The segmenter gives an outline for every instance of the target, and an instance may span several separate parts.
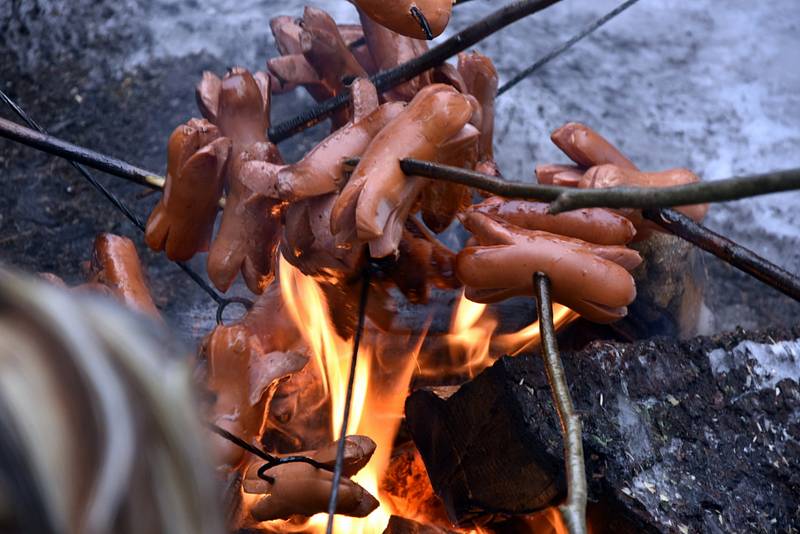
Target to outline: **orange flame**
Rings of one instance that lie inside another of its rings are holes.
[[[366,331],[359,349],[351,408],[347,433],[365,435],[376,441],[377,447],[370,463],[352,479],[378,498],[381,506],[365,518],[335,517],[336,532],[361,533],[383,532],[392,512],[387,502],[380,498],[379,485],[390,460],[393,442],[403,415],[404,404],[418,352],[424,335],[409,347],[409,339],[402,349],[405,357],[398,357],[396,349],[400,339],[377,339],[381,334]],[[328,317],[328,307],[321,289],[313,279],[302,274],[281,257],[280,262],[280,280],[283,297],[292,316],[314,356],[314,360],[324,378],[331,401],[331,433],[338,438],[341,427],[353,341],[345,341],[336,333]],[[317,514],[308,522],[312,532],[323,532],[327,521],[326,514]],[[381,358],[383,352],[392,351],[391,358]]]
[[[488,305],[471,301],[462,293],[452,315],[450,331],[446,338],[451,359],[444,365],[439,364],[423,367],[419,372],[425,376],[436,376],[440,374],[466,375],[472,378],[494,362],[501,355],[506,354],[514,356],[526,351],[534,349],[540,342],[540,333],[538,320],[516,332],[504,334],[495,333],[498,321],[488,308]],[[554,302],[554,325],[557,331],[579,317],[577,313],[566,307]]]
[[[414,340],[395,335],[386,335],[367,328],[360,346],[347,433],[366,435],[377,443],[376,451],[369,464],[352,479],[379,499],[380,506],[366,518],[335,517],[335,532],[366,534],[383,532],[393,511],[390,499],[382,497],[379,487],[390,461],[393,443],[403,416],[405,400],[425,334]],[[322,377],[324,390],[331,400],[331,432],[337,438],[340,431],[353,343],[340,338],[331,323],[326,299],[317,282],[293,267],[281,255],[279,265],[279,278],[283,297],[287,308],[313,355],[313,360]],[[487,305],[471,302],[462,295],[452,315],[450,332],[446,338],[452,357],[446,369],[420,368],[419,373],[431,376],[437,373],[466,374],[472,377],[494,362],[493,354],[516,354],[533,346],[539,341],[538,321],[512,334],[493,335],[499,323],[487,310]],[[285,532],[305,532],[318,534],[325,531],[327,515],[317,514],[304,524],[285,522],[269,525]],[[578,316],[574,311],[555,304],[554,316],[556,327],[563,326]],[[480,528],[468,532],[484,532]],[[412,518],[424,522],[426,518]]]

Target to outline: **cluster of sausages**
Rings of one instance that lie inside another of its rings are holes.
[[[368,81],[368,76],[408,61],[428,49],[411,6],[422,12],[433,33],[441,31],[449,16],[450,2],[427,1],[387,8],[373,1],[357,1],[361,25],[338,25],[324,10],[306,8],[301,19],[279,16],[270,22],[280,56],[269,60],[263,73],[234,68],[221,78],[206,71],[195,93],[203,119],[195,118],[176,128],[169,139],[166,189],[147,222],[146,244],[178,261],[208,250],[208,276],[217,288],[226,292],[239,274],[258,297],[253,308],[237,324],[216,327],[202,345],[206,384],[212,395],[208,414],[217,425],[253,444],[263,443],[265,430],[278,427],[288,435],[301,388],[286,381],[308,372],[298,331],[284,309],[278,284],[271,283],[278,253],[297,269],[319,281],[337,331],[344,337],[353,332],[366,263],[377,265],[381,273],[370,281],[367,314],[378,327],[390,328],[395,313],[390,289],[396,288],[412,303],[426,302],[430,286],[453,288],[464,286],[467,298],[486,303],[532,292],[532,275],[539,270],[550,275],[554,298],[592,321],[604,323],[621,319],[637,293],[631,272],[643,260],[628,244],[654,231],[637,211],[588,208],[551,216],[546,203],[489,197],[474,205],[475,192],[465,186],[403,174],[399,161],[413,157],[499,176],[493,153],[494,105],[499,77],[490,59],[476,52],[460,54],[456,65],[444,64],[382,94]],[[583,124],[570,123],[553,132],[552,140],[574,164],[538,165],[536,172],[539,182],[574,187],[663,186],[694,182],[698,177],[684,169],[644,173],[603,137]],[[274,483],[253,476],[257,461],[222,439],[215,440],[220,464],[243,473],[245,493],[268,494],[250,509],[256,521],[324,511],[331,482],[327,473],[302,463],[276,467]],[[350,104],[332,118],[332,132],[297,162],[285,163],[276,146],[267,140],[272,95],[301,86],[319,101],[345,92]],[[340,513],[365,516],[378,504],[365,490],[346,477],[342,480]],[[448,250],[436,237],[458,218],[472,235],[463,251]],[[351,436],[347,444],[354,465],[345,474],[355,473],[372,454],[365,437]],[[680,208],[696,220],[705,215],[704,205]],[[330,447],[306,453],[324,463],[330,460]],[[220,204],[224,204],[218,230],[213,232]]]

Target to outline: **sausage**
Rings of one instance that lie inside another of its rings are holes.
[[[220,137],[217,128],[205,120],[192,119],[185,125],[179,126],[170,137],[168,148],[168,166],[165,186],[163,194],[151,213],[146,226],[145,241],[152,250],[165,251],[168,258],[174,261],[187,261],[197,253],[208,249],[218,208],[218,202],[222,195],[225,169],[230,154],[231,142],[228,138]]]
[[[232,162],[230,176],[230,187],[218,232],[211,246],[207,260],[208,276],[217,288],[224,292],[230,288],[238,272],[242,273],[245,282],[250,291],[259,294],[270,284],[273,278],[272,263],[281,233],[280,201],[263,193],[263,181],[256,181],[242,169],[251,168],[252,164],[259,162],[258,155],[267,152],[266,143],[251,146],[250,150],[242,153]],[[265,176],[257,175],[260,180]]]
[[[355,435],[347,435],[345,440],[342,469],[342,476],[351,477],[357,474],[362,468],[366,466],[374,453],[377,446],[375,442],[367,436]],[[264,464],[259,460],[254,462],[247,468],[242,485],[243,490],[248,493],[267,493],[270,489],[269,483],[258,476],[258,469]],[[336,461],[338,445],[338,440],[317,450],[296,452],[291,456],[305,456],[332,470]]]
[[[214,122],[218,127],[223,135],[230,138],[234,145],[234,153],[238,153],[245,147],[254,143],[266,141],[266,132],[270,125],[269,108],[269,95],[263,95],[260,86],[251,73],[242,67],[235,67],[229,71],[221,82],[218,100],[218,111]]]
[[[379,96],[375,87],[368,78],[357,78],[350,84],[351,102],[353,113],[352,122],[358,122],[379,108]]]
[[[254,445],[258,445],[266,415],[266,408],[279,382],[306,366],[308,358],[294,352],[269,351],[248,328],[240,324],[229,326],[217,326],[204,341],[201,350],[206,357],[208,370],[207,383],[208,389],[216,395],[211,410],[211,420],[220,427]],[[233,468],[240,464],[244,456],[244,450],[215,435],[213,442],[219,460],[223,465]]]
[[[249,289],[255,293],[261,293],[272,280],[272,259],[280,234],[280,203],[275,197],[277,167],[281,160],[277,147],[266,140],[266,131],[269,126],[269,97],[263,94],[257,80],[245,69],[237,68],[231,70],[221,82],[217,123],[221,132],[232,140],[232,149],[226,175],[228,194],[219,229],[211,245],[207,261],[208,276],[220,291],[227,291],[240,270]],[[261,80],[269,88],[269,77]]]
[[[200,351],[206,362],[206,385],[215,396],[212,404],[210,418],[224,428],[251,443],[258,444],[270,399],[280,382],[289,375],[300,372],[309,360],[293,351],[301,336],[287,310],[278,285],[274,284],[256,299],[252,308],[236,323],[229,326],[217,326],[201,343]],[[234,467],[240,463],[243,457],[242,449],[214,435],[215,448],[223,465]]]
[[[278,519],[288,519],[294,515],[309,516],[327,511],[333,479],[333,474],[329,471],[318,469],[306,463],[295,462],[278,465],[267,473],[274,478],[274,483],[265,482],[258,485],[265,495],[257,499],[250,508],[250,515],[257,521],[266,521]],[[340,478],[335,513],[355,517],[365,517],[378,507],[379,503],[368,491],[348,478]]]
[[[602,188],[628,186],[641,187],[667,187],[688,184],[698,182],[699,178],[688,169],[678,168],[657,172],[643,172],[633,169],[628,169],[612,165],[600,165],[587,170],[579,184],[579,188]],[[702,220],[707,212],[708,204],[693,205],[676,207],[677,210],[696,221]]]
[[[469,206],[471,202],[471,189],[466,186],[442,180],[429,180],[421,195],[421,209],[423,220],[432,231],[440,233],[449,227],[458,212]],[[478,155],[478,141],[481,133],[472,124],[466,124],[457,135],[444,143],[435,160],[446,165],[471,168],[477,163]]]
[[[345,90],[343,79],[350,77],[367,77],[367,73],[354,57],[345,43],[333,18],[323,10],[306,6],[301,25],[300,42],[302,53],[306,59],[314,68],[323,84],[334,96]]]
[[[426,42],[401,35],[381,25],[367,15],[363,10],[359,9],[359,15],[368,49],[375,65],[379,71],[389,70],[413,59],[425,52],[428,48]],[[390,100],[410,101],[421,88],[431,83],[430,74],[424,73],[387,91],[385,96]]]
[[[298,85],[303,85],[312,95],[316,99],[314,92],[318,91],[323,95],[329,94],[323,87],[319,76],[314,68],[306,59],[302,54],[293,54],[271,58],[267,60],[267,67],[270,73],[280,82],[282,87],[288,90]]]
[[[608,141],[594,130],[583,124],[571,122],[554,131],[551,135],[551,140],[571,159],[580,166],[589,167],[596,165],[611,164],[636,171],[636,166]]]
[[[377,23],[389,29],[402,35],[419,39],[426,39],[435,37],[441,34],[449,22],[453,0],[410,0],[396,1],[389,4],[380,0],[351,0],[357,7]],[[428,24],[431,35],[427,35],[412,11],[415,6],[423,16]]]
[[[535,172],[538,183],[542,184],[569,187],[577,187],[581,180],[586,169],[575,165],[550,164],[536,165]]]
[[[475,236],[479,245],[468,247],[459,252],[456,261],[456,273],[465,286],[467,298],[479,302],[493,302],[518,295],[530,295],[533,291],[533,273],[541,271],[551,278],[554,300],[576,311],[589,320],[601,323],[615,322],[627,313],[627,307],[636,297],[634,280],[627,271],[642,262],[637,252],[625,247],[595,245],[582,241],[545,232],[527,230],[496,220],[477,212],[462,215],[462,222]]]
[[[495,106],[495,100],[498,88],[498,75],[495,67],[491,59],[484,55],[474,51],[469,53],[461,53],[458,57],[458,71],[464,80],[468,92],[476,98],[481,108],[481,122],[479,126],[481,133],[479,145],[479,161],[493,160],[493,141]]]
[[[118,300],[133,310],[144,313],[153,317],[160,318],[160,314],[157,309],[147,286],[138,253],[134,244],[131,240],[125,237],[108,233],[101,233],[96,237],[90,264],[91,272],[89,282],[102,284],[110,288]]]
[[[350,51],[365,71],[370,75],[377,73],[379,69],[377,68],[364,39],[364,32],[361,24],[338,24],[339,32],[348,47]],[[361,44],[355,44],[361,40]]]
[[[295,201],[301,199],[328,193],[338,190],[344,181],[343,161],[345,157],[360,156],[372,140],[387,124],[401,113],[404,107],[402,103],[385,104],[362,120],[348,124],[334,132],[316,146],[298,162],[283,169],[278,175],[278,194],[281,199]]]
[[[281,253],[285,259],[306,275],[324,278],[325,274],[336,273],[336,276],[349,277],[355,275],[363,260],[363,251],[358,247],[339,247],[330,229],[330,212],[336,200],[336,194],[328,194],[307,199],[292,203],[286,208],[283,238],[281,242]]]
[[[370,252],[377,258],[386,256],[396,251],[405,219],[419,191],[424,184],[420,177],[406,177],[399,166],[399,159],[409,157],[432,159],[442,144],[460,131],[472,115],[472,109],[467,99],[450,86],[438,84],[429,86],[420,91],[404,111],[388,124],[373,140],[363,155],[332,211],[332,228],[335,233],[346,232],[354,217],[357,236],[361,241],[370,241]]]
[[[584,188],[596,188],[622,186],[663,187],[698,182],[697,176],[685,169],[675,169],[661,172],[643,173],[611,144],[599,134],[587,126],[576,123],[569,123],[554,132],[551,137],[556,145],[578,164],[588,167],[596,167],[587,171],[576,184],[574,172],[553,173],[549,168],[544,174],[553,174],[554,185],[575,185]],[[643,219],[639,210],[623,209],[615,211],[631,219],[638,231],[636,241],[647,238],[654,231],[664,231],[660,227]],[[702,220],[709,205],[695,205],[676,208],[696,221]],[[541,173],[537,167],[537,177]],[[562,183],[554,184],[557,179]]]
[[[402,238],[399,244],[397,258],[383,267],[382,271],[389,280],[394,283],[410,303],[427,303],[430,284],[445,289],[452,289],[461,286],[454,274],[455,254],[423,229],[416,219],[411,216],[406,223]]]
[[[302,54],[302,49],[300,43],[300,35],[303,29],[296,23],[294,18],[289,16],[278,16],[270,20],[270,28],[275,41],[276,47],[281,55]]]
[[[549,214],[549,207],[547,203],[518,200],[508,200],[498,197],[491,197],[471,207],[468,211],[481,213],[497,220],[502,220],[517,226],[531,230],[539,230],[583,240],[592,243],[604,245],[623,245],[629,243],[637,233],[634,225],[626,218],[610,210],[602,208],[586,208],[553,215]]]

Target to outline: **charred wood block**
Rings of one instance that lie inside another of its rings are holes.
[[[750,532],[791,531],[800,524],[800,338],[800,329],[756,333],[743,331],[679,342],[662,338],[630,344],[596,343],[581,351],[562,355],[576,410],[582,415],[584,447],[591,501],[601,501],[632,529],[648,532]],[[428,470],[434,489],[446,506],[450,519],[463,526],[486,514],[530,512],[556,502],[565,496],[561,434],[540,356],[532,354],[512,358],[506,356],[446,400],[428,391],[416,391],[406,402],[407,423]]]

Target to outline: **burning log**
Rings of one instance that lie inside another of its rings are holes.
[[[800,413],[800,389],[797,378],[800,330],[754,333],[744,331],[681,342],[659,339],[631,344],[598,343],[563,358],[577,412],[582,414],[585,456],[590,500],[602,502],[624,524],[614,531],[662,532],[759,531],[796,524],[796,489],[800,455],[795,444],[800,437],[794,422]],[[412,436],[423,457],[435,489],[453,521],[466,525],[490,513],[529,513],[560,501],[565,493],[560,423],[553,413],[550,394],[540,357],[530,355],[504,358],[445,400],[428,391],[416,391],[406,402],[406,416]]]

